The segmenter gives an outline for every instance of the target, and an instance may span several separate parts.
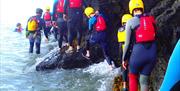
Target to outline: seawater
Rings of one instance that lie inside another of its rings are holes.
[[[70,70],[58,69],[47,71],[38,72],[34,69],[38,63],[43,60],[44,56],[51,56],[47,54],[52,51],[57,49],[57,41],[53,41],[53,36],[49,37],[52,39],[47,43],[45,42],[44,37],[43,35],[42,40],[41,49],[41,53],[40,55],[34,54],[36,53],[30,54],[28,53],[29,45],[29,41],[25,37],[25,32],[21,33],[13,32],[13,28],[10,26],[6,26],[1,25],[0,28],[0,91],[111,91],[114,76],[118,73],[117,69],[110,71],[106,62],[102,62],[88,67],[83,69],[76,69]]]

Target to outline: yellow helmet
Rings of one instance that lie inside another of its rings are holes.
[[[129,8],[130,14],[132,14],[134,9],[138,8],[142,8],[144,12],[144,4],[142,0],[130,0],[129,4]]]
[[[50,7],[48,6],[47,5],[46,10],[50,10]]]
[[[84,11],[85,14],[88,18],[90,15],[90,14],[94,13],[94,9],[91,7],[87,7]]]
[[[132,18],[132,15],[130,14],[124,14],[122,17],[122,21],[121,19],[122,24],[127,22],[128,20]]]

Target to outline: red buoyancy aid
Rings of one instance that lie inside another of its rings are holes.
[[[44,17],[43,17],[45,21],[47,21],[51,20],[51,16],[50,12],[46,11],[48,12],[45,12]]]
[[[64,0],[58,0],[58,5],[57,3],[56,11],[59,13],[64,13]]]
[[[69,0],[69,7],[72,8],[80,8],[82,5],[82,0]]]
[[[136,39],[136,43],[148,42],[156,40],[155,39],[155,28],[154,23],[155,25],[155,20],[153,16],[149,16],[145,15],[147,16],[142,16],[140,19],[140,24],[135,33]]]
[[[102,31],[106,30],[106,23],[104,19],[100,14],[99,16],[98,14],[97,19],[95,26],[96,31]]]

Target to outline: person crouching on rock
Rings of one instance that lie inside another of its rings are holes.
[[[99,44],[103,50],[104,56],[107,62],[111,68],[113,68],[112,61],[112,59],[110,57],[107,41],[106,30],[107,29],[106,22],[102,15],[97,13],[95,13],[94,9],[91,7],[87,7],[84,11],[85,15],[89,18],[89,33],[91,34],[89,39],[87,41],[86,49],[86,53],[85,57],[89,59],[90,55],[90,46],[94,45],[95,44]]]

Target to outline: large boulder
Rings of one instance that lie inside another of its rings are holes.
[[[91,48],[92,52],[91,50],[91,55],[90,59],[85,58],[82,54],[83,53],[86,51],[83,49],[82,48],[79,52],[67,53],[64,51],[68,48],[65,47],[60,51],[56,49],[47,54],[48,55],[44,57],[42,62],[39,63],[36,67],[36,69],[37,71],[50,70],[58,68],[68,69],[83,68],[88,67],[90,65],[104,61],[103,56],[102,50],[97,46],[95,46]]]

